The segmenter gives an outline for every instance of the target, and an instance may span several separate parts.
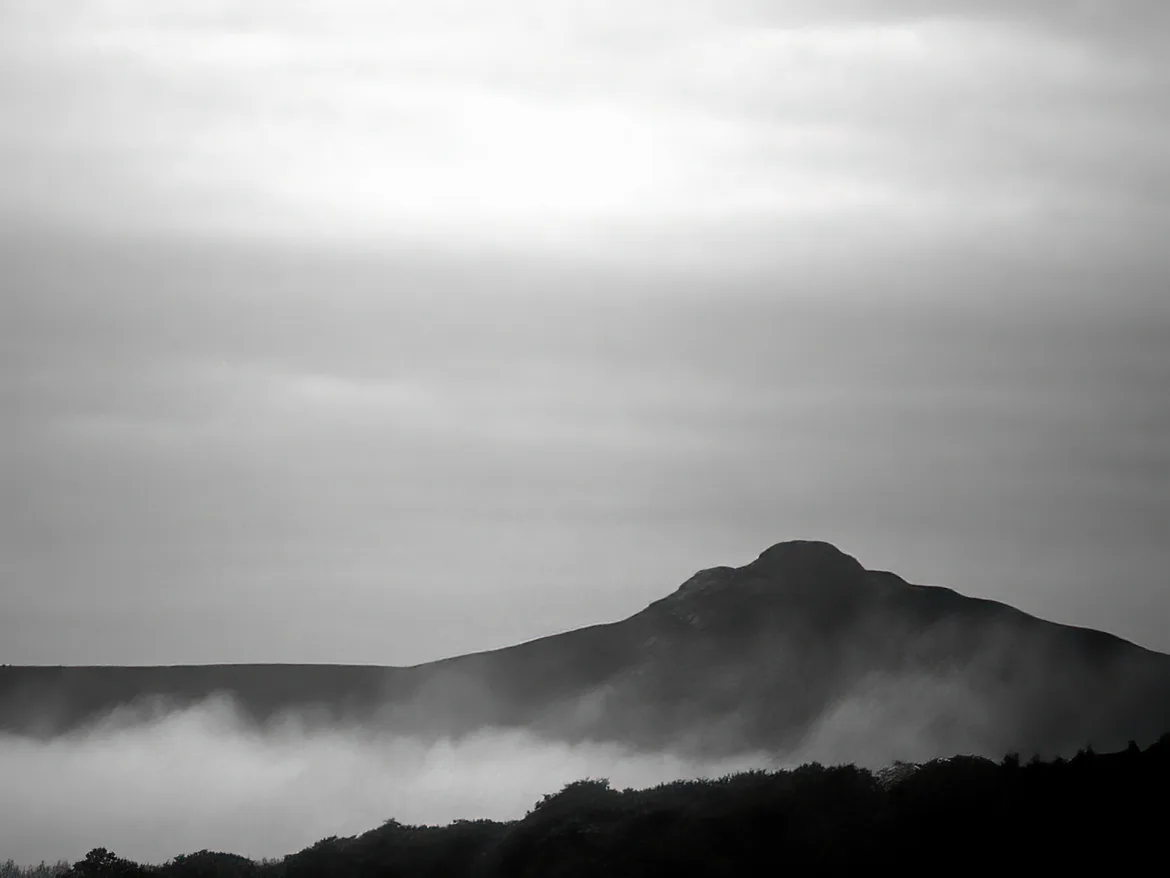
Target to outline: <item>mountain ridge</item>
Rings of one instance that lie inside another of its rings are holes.
[[[161,700],[182,707],[221,692],[232,697],[247,717],[263,724],[289,711],[323,714],[333,722],[376,723],[407,734],[460,736],[485,727],[512,727],[567,741],[606,740],[641,749],[684,749],[715,755],[763,749],[775,753],[807,752],[825,741],[851,739],[867,724],[891,742],[885,757],[917,760],[948,752],[1072,752],[1089,740],[1102,747],[1155,739],[1170,726],[1170,658],[1105,632],[1043,620],[999,601],[970,597],[948,588],[911,584],[890,571],[871,571],[827,541],[793,540],[773,544],[742,567],[718,566],[699,570],[671,592],[628,617],[506,646],[410,666],[254,664],[0,668],[0,731],[46,736],[84,727],[115,708]]]

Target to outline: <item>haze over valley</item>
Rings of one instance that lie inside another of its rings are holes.
[[[353,834],[391,817],[407,823],[444,824],[459,819],[517,820],[540,794],[585,777],[604,777],[622,789],[761,768],[795,767],[810,761],[881,769],[897,761],[921,762],[958,753],[997,757],[1009,752],[1069,757],[1088,743],[1104,751],[1151,744],[1170,727],[1170,658],[1104,633],[1045,622],[1001,604],[965,597],[949,589],[909,584],[891,572],[871,571],[827,542],[789,541],[774,545],[748,565],[705,569],[633,617],[496,650],[410,667],[291,665],[0,668],[1,759],[27,795],[9,803],[0,843],[29,857],[76,859],[105,839],[134,859],[157,863],[179,851],[217,848],[258,858],[289,852],[323,836]]]

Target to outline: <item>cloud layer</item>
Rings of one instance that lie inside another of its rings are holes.
[[[668,754],[636,754],[612,745],[570,745],[541,740],[522,732],[487,729],[459,741],[419,739],[372,731],[311,729],[292,719],[264,733],[240,721],[229,701],[212,700],[183,711],[163,712],[147,723],[115,715],[83,733],[44,741],[0,736],[0,764],[7,783],[0,811],[0,855],[24,863],[79,859],[96,846],[142,862],[163,862],[178,854],[210,848],[257,858],[290,854],[330,835],[356,835],[393,818],[407,824],[445,824],[456,819],[512,819],[522,817],[543,795],[584,777],[606,777],[617,787],[642,787],[686,777],[714,776],[769,764],[765,756],[749,756],[703,765]]]

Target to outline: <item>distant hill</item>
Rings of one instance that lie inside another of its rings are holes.
[[[410,733],[457,736],[487,726],[524,727],[554,739],[621,742],[634,747],[722,755],[751,750],[880,765],[893,759],[922,760],[959,752],[999,756],[1008,751],[1068,755],[1089,743],[1100,749],[1119,749],[1132,739],[1146,745],[1170,727],[1170,659],[1103,632],[1047,622],[1000,603],[963,596],[949,589],[908,584],[893,573],[872,571],[826,542],[795,541],[776,544],[744,567],[701,570],[674,592],[623,621],[584,628],[509,647],[406,668],[315,665],[229,665],[150,667],[0,667],[0,730],[45,736],[79,728],[118,706],[185,705],[219,692],[231,695],[250,718],[263,723],[290,709],[328,721],[379,723]]]

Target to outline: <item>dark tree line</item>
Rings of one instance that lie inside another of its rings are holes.
[[[715,780],[680,781],[642,790],[615,790],[604,780],[580,780],[539,801],[524,818],[511,822],[459,821],[444,827],[403,825],[393,820],[356,837],[330,837],[281,860],[258,863],[230,854],[201,851],[158,866],[138,865],[99,848],[64,874],[72,876],[125,876],[161,878],[417,878],[582,878],[586,876],[651,876],[838,875],[894,869],[900,874],[952,873],[985,875],[991,868],[1016,873],[1075,869],[1077,873],[1126,874],[1148,861],[1161,871],[1166,869],[1165,834],[1170,827],[1170,738],[1169,734],[1143,752],[1134,744],[1121,753],[1097,754],[1088,748],[1071,759],[1021,761],[1014,753],[997,762],[977,757],[956,757],[878,774],[852,766],[806,765],[794,770],[745,772]]]

